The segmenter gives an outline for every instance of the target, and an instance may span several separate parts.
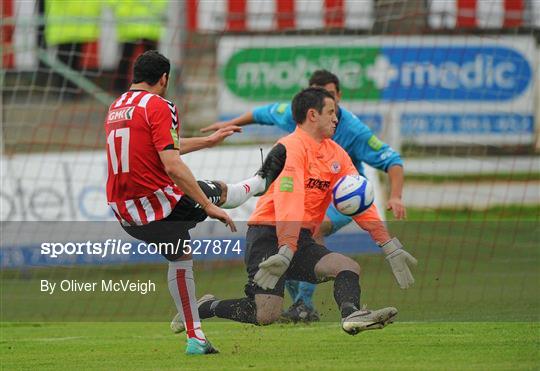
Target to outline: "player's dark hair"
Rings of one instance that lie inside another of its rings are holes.
[[[155,50],[149,50],[139,56],[136,60],[134,66],[134,73],[132,83],[138,83],[145,82],[150,85],[155,85],[165,72],[168,76],[170,72],[170,60]]]
[[[324,86],[331,83],[334,83],[338,93],[340,90],[340,85],[338,77],[334,74],[328,71],[329,70],[318,70],[313,73],[310,78],[309,82],[309,86]]]
[[[308,110],[311,109],[316,109],[318,113],[322,113],[325,98],[329,98],[335,100],[333,96],[326,90],[320,87],[309,87],[301,91],[293,98],[292,105],[292,114],[295,122],[299,124],[303,123],[306,119]]]

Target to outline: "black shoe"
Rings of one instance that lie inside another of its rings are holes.
[[[211,307],[212,303],[216,301],[217,299],[214,295],[210,294],[206,294],[197,300],[198,309],[200,318],[203,319],[211,318],[215,316],[215,315],[211,309]]]
[[[300,322],[308,323],[312,322],[316,322],[320,320],[319,314],[314,308],[310,308],[304,304],[302,300],[299,301],[291,305],[287,310],[282,313],[283,322],[291,322],[295,323]]]
[[[285,163],[286,157],[286,150],[285,146],[278,142],[271,150],[267,155],[263,162],[261,168],[257,171],[256,175],[258,175],[266,181],[265,189],[264,191],[254,195],[255,196],[260,196],[266,193],[266,192],[270,186],[279,175],[283,169]]]

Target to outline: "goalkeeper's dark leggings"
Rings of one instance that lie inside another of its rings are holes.
[[[257,310],[255,302],[253,298],[244,297],[240,299],[228,299],[205,303],[199,307],[199,315],[201,319],[211,318],[215,316],[222,318],[244,323],[257,324]]]
[[[244,323],[257,324],[257,307],[254,299],[250,297],[245,297],[240,299],[236,299],[220,300],[206,303],[199,307],[199,315],[201,319],[211,318],[215,316],[222,318]],[[334,298],[341,312],[342,318],[345,318],[360,307],[360,292],[359,277],[357,273],[347,270],[339,273],[336,277],[334,283]]]

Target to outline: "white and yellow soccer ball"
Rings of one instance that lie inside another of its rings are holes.
[[[332,192],[333,198],[333,203],[336,209],[341,213],[347,216],[354,216],[360,214],[369,208],[373,204],[374,198],[374,192],[372,184],[363,176],[357,174],[353,175],[347,175],[340,178],[334,187]]]

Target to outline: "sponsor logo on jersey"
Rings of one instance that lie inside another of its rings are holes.
[[[336,161],[331,164],[331,172],[335,174],[339,173],[341,169],[340,163]]]
[[[373,135],[369,138],[368,143],[368,144],[373,150],[377,151],[381,149],[383,145],[383,142],[378,139],[375,135]]]
[[[313,178],[309,178],[306,184],[306,188],[310,189],[314,189],[315,188],[324,191],[328,190],[331,182],[329,181]]]
[[[113,110],[109,112],[107,120],[108,123],[112,123],[122,121],[131,120],[133,116],[133,114],[135,107],[131,106],[133,107],[126,107]]]
[[[293,192],[294,188],[294,186],[293,177],[282,177],[280,180],[280,188],[279,188],[281,192]]]
[[[170,132],[173,140],[174,146],[174,148],[177,149],[179,148],[179,142],[178,133],[176,129],[172,128],[171,127]]]
[[[282,114],[285,112],[288,105],[289,104],[284,103],[280,103],[282,104],[279,104],[276,110],[277,113]]]

